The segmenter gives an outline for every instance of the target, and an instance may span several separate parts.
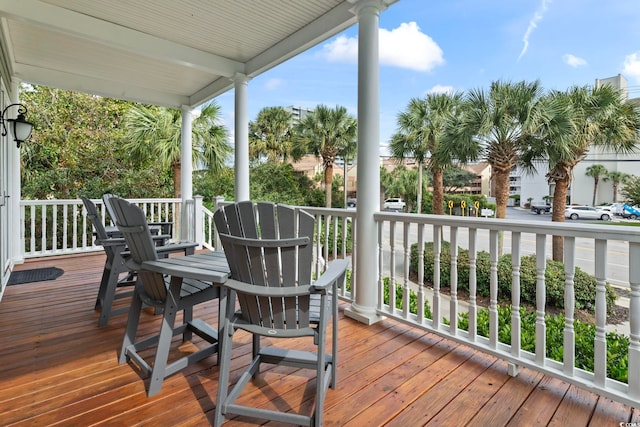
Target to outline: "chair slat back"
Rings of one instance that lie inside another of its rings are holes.
[[[312,256],[314,221],[313,217],[304,211],[297,211],[291,207],[265,202],[254,203],[247,201],[228,205],[218,210],[214,215],[214,220],[230,266],[231,278],[251,285],[272,288],[281,288],[311,285]],[[310,296],[257,296],[237,292],[243,319],[262,326],[284,329],[309,326]]]
[[[102,197],[103,202],[109,218],[114,226],[115,225],[116,225],[115,213],[113,208],[111,204],[111,199],[114,198],[119,198],[119,196],[109,193],[105,193]]]
[[[114,196],[109,199],[117,227],[123,235],[135,266],[139,266],[143,261],[150,261],[158,259],[156,248],[143,211],[138,207],[119,197]],[[144,271],[137,272],[142,282],[144,293],[150,298],[156,302],[164,301],[166,298],[167,291],[162,274]]]
[[[91,200],[84,196],[81,196],[85,209],[87,212],[87,216],[90,220],[92,224],[98,240],[105,240],[109,238],[101,218],[99,214],[96,206]]]

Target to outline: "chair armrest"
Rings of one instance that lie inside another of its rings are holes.
[[[327,269],[311,286],[314,292],[326,292],[335,283],[339,280],[344,280],[349,261],[345,259],[334,259],[329,265]]]
[[[156,222],[148,222],[148,224],[151,228],[152,226],[159,227],[161,230],[162,234],[167,234],[171,235],[172,234],[173,222],[162,221],[158,221]]]
[[[254,285],[232,279],[229,279],[222,285],[242,294],[263,297],[289,297],[309,295],[312,290],[312,285],[298,286],[270,287],[258,285]]]
[[[219,236],[223,241],[227,241],[233,244],[237,244],[250,247],[267,248],[282,248],[306,245],[310,243],[310,238],[306,236],[302,237],[292,238],[270,239],[262,238],[251,238],[235,236],[223,233],[220,233]]]
[[[121,246],[126,244],[125,239],[123,238],[118,238],[112,237],[114,238],[101,239],[97,239],[96,238],[95,243],[102,246]]]
[[[167,240],[171,238],[171,235],[167,234],[163,234],[153,235],[152,233],[152,239],[155,241],[162,241]]]
[[[183,251],[187,251],[194,248],[198,246],[198,243],[194,242],[186,242],[182,243],[176,243],[163,246],[156,247],[156,252],[159,254],[171,253]]]

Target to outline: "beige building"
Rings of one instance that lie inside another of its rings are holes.
[[[491,166],[486,162],[479,162],[468,165],[461,165],[462,168],[472,173],[476,176],[469,186],[452,191],[455,193],[472,194],[482,194],[486,196],[491,196]],[[322,160],[314,155],[307,155],[298,161],[292,163],[294,170],[304,173],[309,179],[313,179],[319,174],[323,174]],[[380,157],[380,166],[390,172],[402,164],[409,169],[413,169],[417,168],[417,162],[412,158],[403,159],[400,163],[397,159],[389,157]],[[346,168],[347,184],[347,197],[352,198],[357,197],[356,191],[357,185],[357,163],[348,163]],[[342,184],[345,174],[344,163],[341,159],[337,159],[333,169],[334,180],[340,178]],[[321,181],[318,185],[322,185]]]

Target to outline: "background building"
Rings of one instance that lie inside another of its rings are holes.
[[[613,150],[596,147],[592,147],[586,158],[575,166],[573,180],[569,192],[570,203],[591,205],[593,201],[594,179],[586,174],[587,168],[595,164],[601,164],[610,172],[621,172],[637,176],[640,172],[640,152],[627,154],[617,153]],[[640,102],[640,97],[630,97],[630,92],[626,78],[619,73],[617,76],[595,80],[595,86],[600,87],[604,85],[610,85],[620,90],[625,98],[631,102]],[[613,186],[610,180],[604,180],[602,176],[598,185],[596,197],[596,205],[613,202]],[[617,200],[621,201],[622,196],[618,194]],[[638,95],[632,91],[631,95]],[[620,185],[620,191],[624,186]]]

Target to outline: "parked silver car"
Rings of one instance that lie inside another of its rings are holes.
[[[574,220],[581,219],[594,219],[603,220],[607,221],[611,219],[612,213],[608,211],[598,208],[589,206],[568,206],[565,210],[565,218]]]
[[[387,210],[401,211],[405,209],[406,205],[406,204],[402,198],[389,198],[384,201],[384,209]]]

